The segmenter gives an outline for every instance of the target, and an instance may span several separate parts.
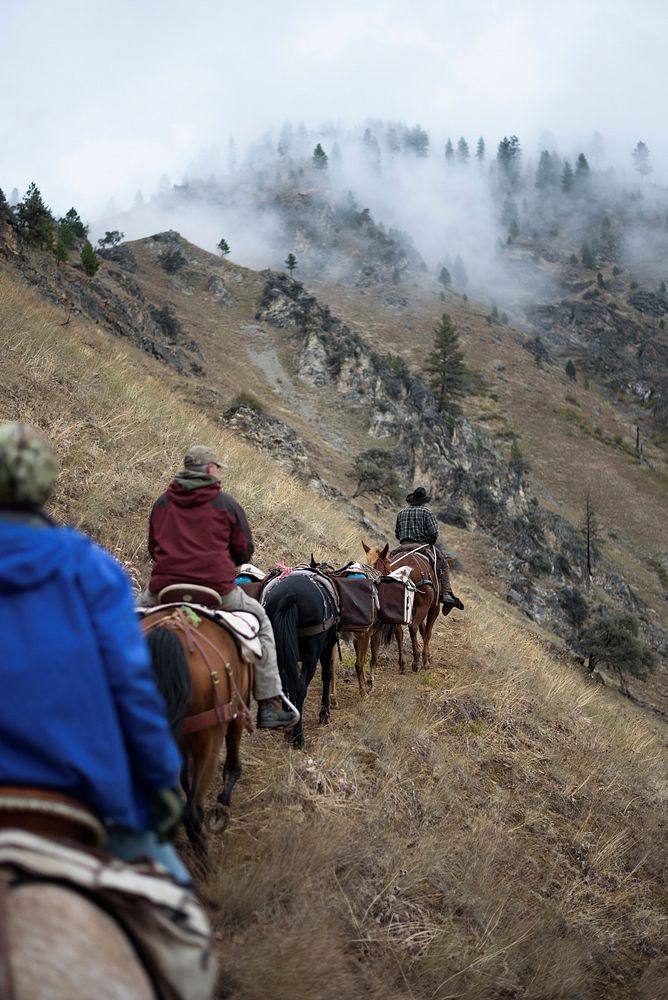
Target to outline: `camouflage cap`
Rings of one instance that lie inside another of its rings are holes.
[[[204,445],[194,445],[189,449],[184,458],[184,469],[190,469],[215,464],[221,468],[229,467],[219,459],[214,450]]]
[[[52,490],[58,471],[58,466],[56,456],[51,446],[38,430],[27,424],[20,422],[8,422],[0,425],[0,504],[16,506],[41,505],[47,500]]]

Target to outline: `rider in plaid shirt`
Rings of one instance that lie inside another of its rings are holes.
[[[405,498],[409,506],[402,508],[398,513],[396,521],[395,534],[402,546],[408,546],[412,544],[433,546],[435,560],[435,567],[439,577],[440,589],[440,599],[443,605],[442,613],[447,616],[454,606],[463,611],[464,605],[452,592],[446,555],[437,543],[438,533],[438,522],[432,511],[425,505],[431,498],[423,487],[418,487]]]

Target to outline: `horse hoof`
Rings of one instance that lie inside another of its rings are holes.
[[[321,708],[319,715],[320,724],[325,725],[329,723],[330,719],[330,713],[327,709]]]
[[[401,675],[405,675],[405,668],[404,666],[400,666],[399,670],[399,674]]]
[[[230,817],[230,807],[217,802],[207,816],[206,824],[209,831],[216,834],[224,832],[228,825]]]
[[[412,671],[414,672],[418,672],[419,670],[419,663],[413,663],[412,666]]]
[[[330,708],[333,709],[338,709],[338,702],[336,697],[331,697],[330,700]]]

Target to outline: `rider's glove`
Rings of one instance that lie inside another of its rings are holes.
[[[176,791],[170,788],[165,788],[153,792],[149,800],[150,827],[156,834],[159,841],[163,842],[172,838],[181,820],[183,809],[182,799]]]

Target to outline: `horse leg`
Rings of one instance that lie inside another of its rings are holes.
[[[184,753],[185,762],[182,774],[182,782],[185,776],[184,789],[186,793],[186,799],[183,816],[184,828],[188,839],[200,861],[205,864],[207,856],[207,847],[206,840],[203,830],[203,812],[198,795],[200,780],[201,757],[193,751],[190,743],[188,751]],[[198,749],[200,741],[197,742]]]
[[[369,690],[373,690],[375,671],[378,661],[378,653],[382,637],[383,626],[377,626],[372,633],[370,645],[371,651],[368,686]]]
[[[333,657],[331,648],[325,647],[320,657],[323,684],[319,720],[321,724],[327,724],[330,720],[330,695],[333,666]]]
[[[440,611],[440,605],[437,603],[431,606],[428,612],[424,627],[423,636],[423,650],[422,654],[423,662],[423,666],[425,669],[431,664],[430,647],[430,643],[433,627]]]
[[[420,657],[420,653],[418,641],[418,633],[420,622],[415,621],[415,618],[409,627],[409,632],[411,640],[413,657],[412,664],[412,671],[417,672],[419,668]]]
[[[336,663],[338,656],[338,648],[335,641],[332,646],[331,657],[331,669],[330,692],[330,707],[333,709],[338,708],[338,704],[336,690]]]
[[[367,632],[354,636],[353,643],[356,655],[355,667],[361,696],[364,697],[367,692],[367,686],[364,668],[369,642],[369,637]]]
[[[405,674],[405,669],[403,657],[403,626],[399,625],[395,625],[395,634],[398,646],[399,666],[399,674]]]
[[[226,746],[226,756],[223,771],[224,786],[216,801],[216,805],[208,819],[208,825],[211,832],[222,833],[226,829],[229,822],[232,791],[242,772],[239,750],[243,731],[243,725],[240,719],[230,721],[225,738]]]

